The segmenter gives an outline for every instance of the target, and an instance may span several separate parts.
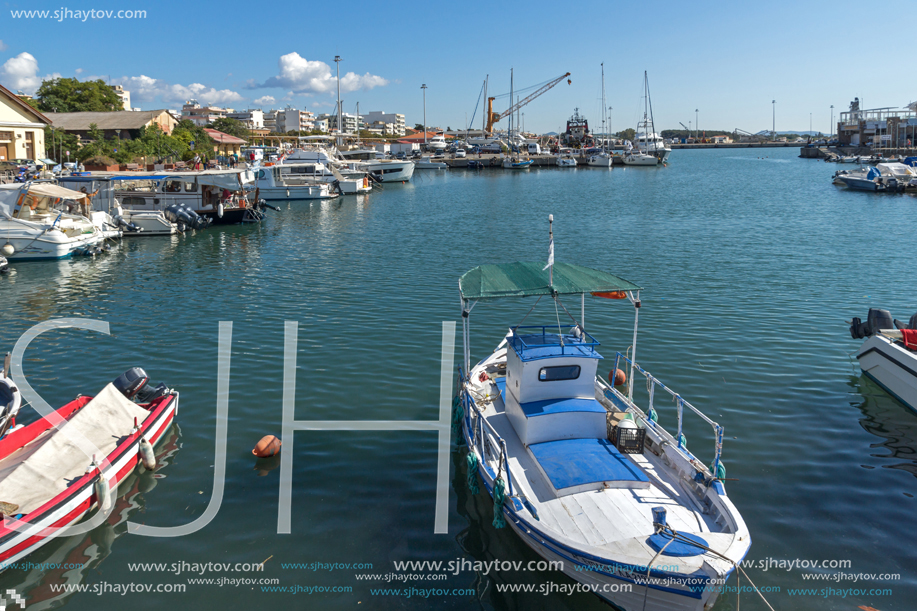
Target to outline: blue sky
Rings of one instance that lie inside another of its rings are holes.
[[[860,2],[782,1],[754,2],[563,2],[538,0],[523,2],[442,2],[386,1],[333,3],[193,1],[152,3],[147,0],[30,2],[5,1],[0,18],[0,84],[29,92],[47,76],[103,77],[130,89],[135,107],[178,108],[187,97],[235,108],[291,106],[329,113],[335,103],[334,55],[342,56],[344,112],[380,110],[405,113],[409,125],[423,121],[422,83],[427,83],[427,124],[460,128],[472,117],[483,79],[490,74],[490,94],[508,94],[510,68],[514,68],[516,88],[529,87],[570,71],[572,84],[562,83],[524,109],[526,130],[557,131],[577,106],[597,129],[601,114],[600,63],[605,63],[607,101],[614,131],[635,125],[643,110],[643,70],[648,71],[657,129],[678,128],[678,121],[694,124],[696,108],[701,129],[770,130],[775,99],[777,130],[808,130],[811,112],[813,129],[828,131],[832,103],[836,116],[856,96],[868,107],[901,106],[917,99],[917,90],[903,63],[910,46],[906,31],[885,24],[896,21],[909,27],[917,16],[917,3],[897,3],[891,16]],[[146,10],[146,19],[13,19],[11,10]],[[494,108],[505,110],[505,97]]]

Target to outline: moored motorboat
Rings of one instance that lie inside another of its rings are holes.
[[[556,167],[577,167],[577,161],[574,156],[570,153],[562,153],[556,157],[555,162]]]
[[[177,410],[179,394],[162,384],[151,389],[143,369],[133,368],[108,385],[94,397],[81,396],[55,411],[52,416],[41,418],[26,426],[11,430],[0,441],[0,508],[4,515],[0,531],[0,569],[31,553],[97,508],[107,512],[111,506],[111,493],[140,464],[142,455],[151,456],[152,449],[169,428]]]
[[[877,383],[893,396],[911,409],[917,412],[917,314],[913,315],[907,324],[893,318],[888,310],[874,309],[869,310],[866,323],[855,317],[851,322],[850,331],[852,338],[865,340],[856,354],[862,373]]]
[[[468,448],[468,481],[473,495],[479,478],[494,501],[494,527],[508,524],[521,540],[548,561],[558,561],[563,572],[574,580],[593,586],[597,595],[626,610],[705,610],[711,608],[727,578],[749,551],[752,539],[740,514],[726,494],[721,454],[724,429],[635,363],[637,322],[641,288],[614,275],[570,264],[553,264],[553,240],[548,265],[524,262],[476,267],[460,278],[464,348],[458,401],[453,417]],[[573,320],[564,326],[513,326],[493,353],[474,366],[470,359],[470,312],[476,303],[505,297],[548,297]],[[607,384],[597,373],[599,343],[585,329],[583,319],[576,321],[561,301],[562,296],[579,297],[584,311],[585,295],[630,300],[635,309],[635,325],[629,358],[618,352],[611,376],[619,382],[618,366],[630,366],[626,390]],[[681,416],[694,413],[713,428],[713,460],[709,468],[687,449]],[[675,399],[675,414],[658,414],[653,397],[661,392]],[[634,401],[635,374],[647,381],[648,404],[641,408]],[[662,417],[678,424],[677,434],[671,434],[658,422]]]
[[[96,254],[104,249],[106,239],[120,237],[121,232],[114,228],[102,229],[85,215],[89,210],[86,195],[48,183],[0,184],[0,254],[11,260],[32,260],[61,259],[82,254]]]
[[[447,163],[434,161],[432,157],[428,155],[423,155],[420,159],[413,162],[417,170],[418,169],[445,169],[448,167]]]
[[[525,159],[512,156],[514,157],[504,157],[502,164],[504,169],[527,169],[533,165],[533,160],[529,159]]]
[[[598,167],[611,168],[613,160],[610,154],[604,152],[591,155],[587,161],[587,165],[593,167]]]
[[[631,150],[624,156],[623,161],[624,164],[630,166],[656,166],[660,164],[660,160],[655,156],[646,154],[636,150]]]

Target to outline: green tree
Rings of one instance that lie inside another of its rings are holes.
[[[43,82],[36,94],[38,109],[44,112],[83,112],[92,111],[97,112],[123,110],[123,103],[111,87],[101,80],[87,81],[83,82],[75,78],[58,78]]]
[[[243,139],[248,140],[251,136],[250,132],[246,126],[240,121],[230,118],[219,118],[208,125],[209,128]]]
[[[618,132],[615,137],[621,139],[629,140],[633,141],[635,137],[636,133],[634,129],[628,127],[628,129]]]
[[[417,131],[424,131],[424,127],[423,125],[418,123],[419,124],[415,124],[414,129]]]

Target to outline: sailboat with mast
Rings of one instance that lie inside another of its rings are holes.
[[[629,150],[624,160],[625,165],[652,165],[665,164],[671,149],[665,146],[663,138],[655,132],[651,99],[648,83],[648,78],[646,70],[644,74],[645,94],[644,100],[645,106],[643,120],[637,124],[636,136],[634,142],[635,148]]]
[[[510,116],[510,123],[508,133],[508,142],[510,149],[510,155],[503,158],[502,167],[508,169],[528,169],[533,163],[533,160],[524,158],[521,154],[521,150],[518,145],[517,133],[513,128],[518,129],[518,120],[513,112]],[[511,68],[510,104],[512,104],[514,93],[513,69]]]
[[[607,149],[607,142],[608,138],[605,132],[606,122],[606,103],[605,92],[604,69],[604,63],[602,63],[602,122],[603,140],[602,152],[590,156],[587,161],[587,166],[598,167],[612,168],[612,158]]]

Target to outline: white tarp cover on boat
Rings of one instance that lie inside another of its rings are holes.
[[[52,428],[29,444],[0,461],[0,501],[17,504],[19,513],[26,514],[36,509],[66,489],[69,483],[82,476],[91,464],[91,457],[87,457],[77,445],[64,434],[68,429],[78,431],[101,450],[103,456],[96,457],[99,462],[116,448],[118,441],[130,433],[135,419],[141,424],[150,413],[126,398],[112,384],[108,384],[100,393],[62,425],[60,430]]]
[[[30,183],[28,187],[28,196],[56,198],[81,202],[86,199],[87,194],[47,183]],[[18,200],[20,193],[24,192],[25,184],[11,184],[7,185],[0,185],[0,216],[10,219]]]
[[[888,163],[880,163],[875,166],[881,172],[883,176],[893,176],[900,179],[909,179],[917,175],[913,169],[902,163],[894,162]]]

